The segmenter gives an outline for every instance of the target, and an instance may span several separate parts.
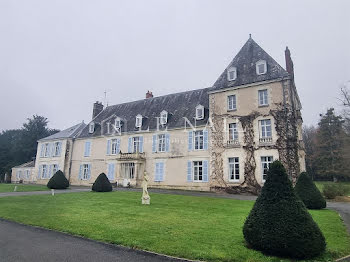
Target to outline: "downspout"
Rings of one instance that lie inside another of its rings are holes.
[[[72,137],[72,142],[70,154],[69,165],[68,180],[70,185],[71,183],[71,175],[72,159],[73,151],[74,143],[75,139],[73,138]]]

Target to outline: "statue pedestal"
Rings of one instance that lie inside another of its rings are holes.
[[[142,204],[147,205],[151,204],[150,203],[150,197],[146,198],[143,198],[142,196]]]

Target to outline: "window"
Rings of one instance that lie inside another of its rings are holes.
[[[43,166],[42,164],[41,177],[43,179],[47,178],[47,173],[48,169],[47,171],[47,165],[44,164]]]
[[[229,126],[229,141],[238,141],[238,134],[237,123],[230,123]]]
[[[17,179],[19,180],[23,178],[22,175],[22,171],[18,171],[18,173],[17,177],[18,175]]]
[[[118,117],[117,117],[114,122],[115,122],[114,125],[116,129],[122,128],[121,127],[121,119]]]
[[[132,140],[132,144],[133,152],[135,153],[140,152],[140,137],[133,137]]]
[[[166,150],[166,138],[165,134],[159,134],[158,137],[158,152],[165,152]]]
[[[265,182],[267,177],[267,173],[271,163],[273,162],[273,157],[271,156],[263,156],[262,158],[261,156],[262,172],[262,181]]]
[[[167,121],[168,114],[167,111],[162,111],[160,114],[160,124],[162,125],[166,125]]]
[[[239,172],[239,158],[237,157],[232,157],[234,158],[229,158],[229,180],[234,181],[239,181],[240,177]]]
[[[237,109],[236,104],[236,95],[232,95],[228,96],[228,111],[232,110],[236,110]]]
[[[55,142],[54,145],[54,156],[60,156],[61,152],[61,142]]]
[[[89,164],[83,164],[83,170],[82,179],[84,180],[88,180],[89,176]]]
[[[155,176],[154,181],[158,182],[163,181],[164,181],[164,162],[156,162],[155,171]]]
[[[271,120],[269,119],[265,119],[267,120],[261,120],[259,121],[260,125],[260,138],[270,138],[272,137],[271,128]]]
[[[230,67],[227,71],[227,77],[228,81],[232,81],[236,79],[237,77],[237,71],[236,67]]]
[[[204,107],[202,105],[198,105],[196,108],[196,119],[198,120],[202,120],[204,117]]]
[[[118,139],[112,139],[111,142],[111,154],[114,155],[119,153],[118,150],[119,152],[118,147],[119,147],[118,143]]]
[[[53,164],[52,167],[52,175],[54,175],[59,169],[58,170],[58,165],[57,164]]]
[[[267,71],[267,65],[265,60],[261,60],[257,62],[256,65],[256,71],[257,75],[261,75],[266,73]]]
[[[26,179],[30,179],[30,170],[26,170]]]
[[[50,155],[50,144],[49,143],[45,143],[44,146],[44,157],[49,157]]]
[[[142,126],[142,115],[137,115],[136,118],[135,126],[138,128],[141,128]]]
[[[89,157],[91,153],[91,143],[90,141],[86,141],[85,144],[84,153],[84,157]]]
[[[134,179],[135,175],[135,164],[133,163],[122,163],[121,165],[121,169],[123,177],[123,178],[128,179]]]
[[[95,125],[92,121],[89,125],[89,132],[90,134],[94,133]]]
[[[193,181],[203,181],[203,162],[201,161],[194,161],[193,164]]]
[[[204,149],[204,139],[203,130],[199,131],[195,131],[194,134],[194,138],[195,150],[199,150]]]
[[[259,90],[258,93],[259,106],[267,106],[268,104],[268,93],[267,89],[263,89],[265,90]]]

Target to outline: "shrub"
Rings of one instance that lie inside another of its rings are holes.
[[[304,203],[307,208],[312,209],[321,209],[326,207],[326,202],[321,193],[306,172],[302,172],[304,173],[301,173],[294,189],[296,194],[297,194]]]
[[[69,187],[69,182],[62,171],[60,170],[58,170],[50,179],[48,183],[47,182],[47,187],[51,189],[65,189]]]
[[[323,188],[323,192],[324,196],[328,199],[333,199],[337,196],[344,196],[346,193],[346,187],[341,184],[334,183],[332,184],[325,184]]]
[[[245,222],[243,229],[244,237],[250,247],[270,255],[284,256],[298,259],[315,257],[324,251],[326,246],[325,239],[317,224],[313,220],[302,201],[298,198],[294,191],[291,183],[287,176],[285,169],[279,161],[276,161],[270,165],[266,181],[259,196]]]
[[[92,189],[92,190],[96,192],[108,192],[112,191],[112,186],[109,180],[105,174],[103,173],[101,173],[97,178],[93,184]]]

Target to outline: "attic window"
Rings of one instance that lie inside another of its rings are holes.
[[[256,65],[256,71],[257,75],[262,75],[266,73],[267,71],[267,65],[265,60],[261,60],[257,62]]]
[[[168,112],[164,110],[160,113],[160,124],[162,125],[166,125],[167,122]]]
[[[120,128],[121,126],[121,120],[118,116],[115,120],[115,124],[114,122],[115,128]]]
[[[89,125],[89,132],[90,134],[94,133],[95,126],[94,122],[91,122]]]
[[[142,114],[141,116],[140,114],[136,116],[136,120],[135,125],[138,129],[139,128],[142,126]]]
[[[232,81],[236,79],[237,77],[237,71],[236,67],[230,67],[229,69],[228,67],[227,73],[227,77],[228,81]]]
[[[202,120],[204,117],[204,107],[202,105],[198,105],[196,108],[196,120]]]

